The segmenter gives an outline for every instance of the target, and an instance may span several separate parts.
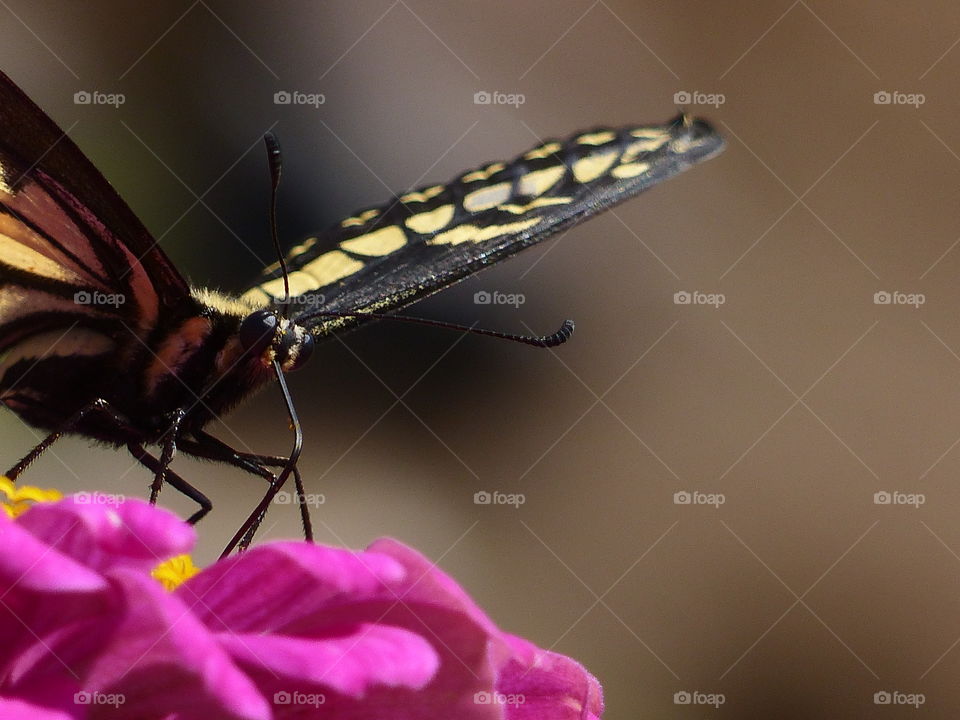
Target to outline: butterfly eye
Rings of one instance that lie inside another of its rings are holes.
[[[278,324],[278,319],[275,313],[268,310],[263,310],[252,313],[242,321],[239,330],[239,339],[245,350],[256,355],[260,355],[268,349],[274,340]]]
[[[283,366],[284,371],[292,371],[301,368],[307,361],[312,354],[314,347],[314,339],[312,334],[299,328],[295,330],[291,328],[282,334],[279,352],[284,359]],[[297,353],[291,363],[289,359],[293,352]]]

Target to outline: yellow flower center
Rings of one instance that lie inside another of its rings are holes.
[[[0,505],[9,517],[14,518],[20,515],[31,507],[34,503],[43,502],[50,502],[62,499],[63,494],[54,489],[44,489],[31,486],[18,486],[5,476],[0,476]]]
[[[166,590],[171,591],[201,571],[194,565],[190,556],[185,553],[171,558],[157,566],[151,573],[152,577],[160,582]]]

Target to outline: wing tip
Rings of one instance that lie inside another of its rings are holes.
[[[726,146],[726,141],[713,124],[703,118],[695,117],[682,110],[667,124],[674,130],[678,138],[683,138],[687,147],[692,148],[697,148],[697,159],[706,159],[722,152]]]

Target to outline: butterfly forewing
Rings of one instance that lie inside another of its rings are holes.
[[[384,206],[360,212],[317,237],[306,240],[292,250],[287,259],[294,317],[320,335],[357,323],[359,318],[325,318],[320,312],[368,312],[395,309],[429,295],[640,192],[721,151],[723,139],[706,123],[683,116],[663,125],[614,129],[600,128],[560,141],[547,141],[509,163],[495,162],[464,174],[448,184],[427,187],[402,195]],[[283,296],[284,287],[278,266],[266,269],[263,280],[244,295],[250,300],[275,302]]]

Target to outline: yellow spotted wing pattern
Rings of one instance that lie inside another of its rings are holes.
[[[401,307],[443,288],[634,195],[722,151],[724,141],[709,124],[682,115],[663,125],[591,130],[562,141],[548,141],[507,163],[495,162],[466,173],[445,185],[433,185],[400,196],[389,204],[357,213],[317,237],[312,237],[292,249],[287,258],[292,303],[288,313],[319,336],[357,323],[361,319],[323,316],[322,312],[381,312]],[[261,281],[246,292],[243,298],[258,304],[276,304],[284,295],[284,285],[278,265],[267,268]]]

